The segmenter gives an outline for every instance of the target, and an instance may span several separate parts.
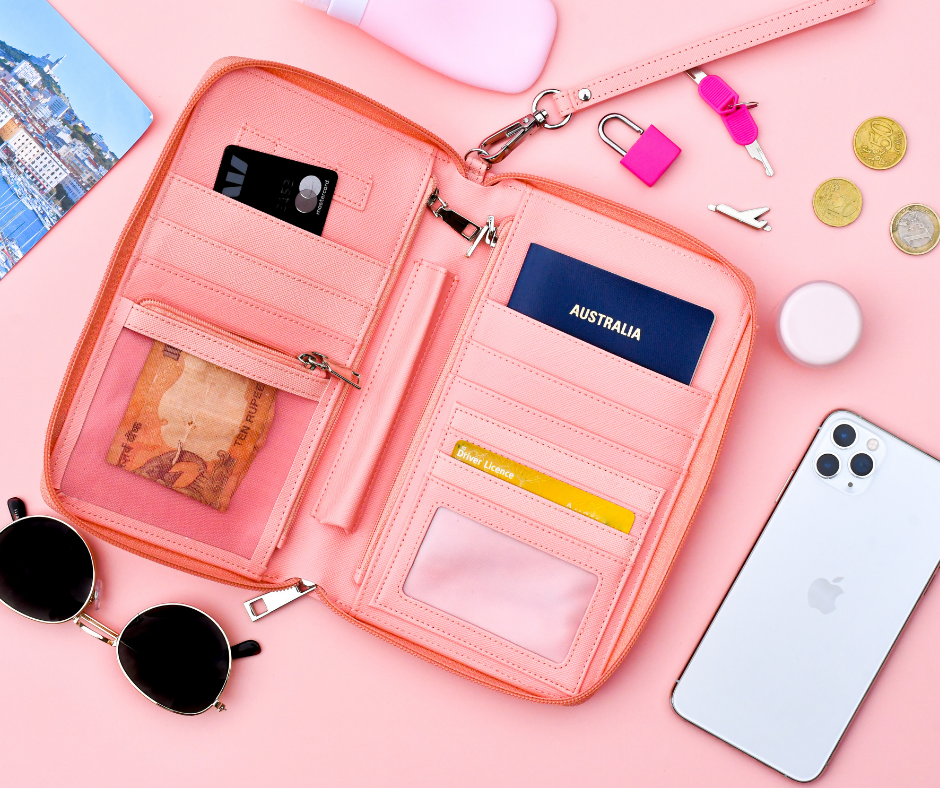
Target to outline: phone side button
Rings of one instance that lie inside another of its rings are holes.
[[[795,472],[796,468],[794,468],[784,484],[774,502],[775,506],[778,503],[784,492],[787,487],[792,479]]]

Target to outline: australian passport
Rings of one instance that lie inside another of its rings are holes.
[[[507,307],[542,323],[683,384],[690,385],[714,322],[714,314],[711,310],[536,244],[531,243]]]

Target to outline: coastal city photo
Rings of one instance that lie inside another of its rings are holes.
[[[152,122],[152,114],[138,97],[79,34],[44,0],[0,0],[0,279],[114,166]]]

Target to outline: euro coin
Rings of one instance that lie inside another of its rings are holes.
[[[857,128],[854,138],[854,149],[856,157],[867,167],[878,170],[888,169],[896,165],[904,157],[907,146],[907,140],[905,132],[897,122],[887,117],[874,117],[865,121]]]
[[[817,217],[824,223],[833,227],[843,227],[855,221],[860,214],[862,207],[862,195],[854,183],[842,178],[833,178],[824,182],[816,189],[813,199],[813,209]]]
[[[935,248],[940,240],[940,222],[936,213],[927,206],[920,204],[909,204],[900,209],[892,219],[890,230],[892,241],[903,252],[910,255],[920,255],[928,252]]]

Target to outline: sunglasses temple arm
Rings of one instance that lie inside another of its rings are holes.
[[[251,640],[246,640],[231,647],[231,656],[232,660],[254,656],[261,653],[261,646],[257,641]]]
[[[16,497],[8,499],[7,505],[11,516],[14,521],[27,516],[26,504],[20,499]]]

